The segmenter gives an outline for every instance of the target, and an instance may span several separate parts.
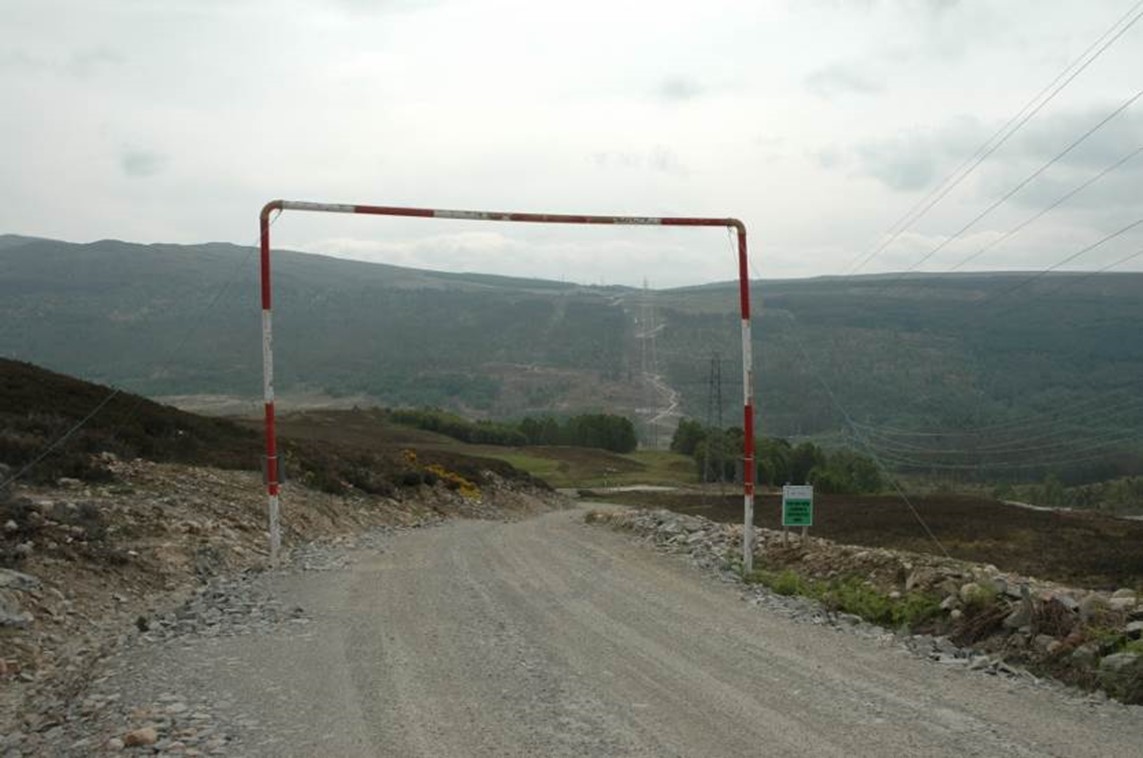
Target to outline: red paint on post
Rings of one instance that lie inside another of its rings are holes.
[[[739,269],[739,280],[741,317],[745,320],[751,319],[750,308],[748,262],[746,234],[745,228],[740,226],[737,230]]]

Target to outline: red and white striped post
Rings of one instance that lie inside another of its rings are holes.
[[[262,324],[266,467],[271,561],[276,562],[280,544],[279,502],[280,482],[276,437],[273,380],[271,272],[270,265],[270,213],[288,210],[390,216],[553,224],[716,227],[733,228],[737,233],[742,341],[744,420],[743,480],[744,498],[743,564],[745,572],[751,571],[753,554],[754,448],[753,380],[747,245],[745,224],[734,218],[610,216],[450,210],[400,207],[320,203],[297,201],[274,200],[264,206],[260,215]]]

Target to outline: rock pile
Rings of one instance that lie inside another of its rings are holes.
[[[897,629],[909,648],[936,661],[1017,676],[1026,668],[1089,689],[1100,687],[1125,702],[1143,703],[1143,601],[1133,588],[1121,588],[1111,592],[1077,589],[1003,572],[992,566],[903,551],[843,545],[819,538],[784,535],[781,531],[757,529],[754,565],[771,572],[786,571],[818,583],[856,580],[890,602],[916,596],[939,606],[939,613],[925,618],[916,629]],[[741,581],[741,527],[665,510],[591,511],[586,520],[632,532],[663,550],[684,554],[701,567],[718,572],[726,581]],[[844,624],[869,637],[887,633],[864,628],[862,619],[829,612],[818,603],[781,597],[759,587],[754,600],[810,622]]]

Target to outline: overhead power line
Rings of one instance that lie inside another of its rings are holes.
[[[892,488],[909,509],[915,519],[929,538],[946,558],[952,557],[931,529],[918,510],[897,482],[892,473],[872,446],[866,443],[853,423],[853,419],[841,403],[832,389],[800,340],[795,336],[794,343],[810,368],[811,373],[825,392],[834,408],[839,414],[856,440],[872,459],[888,480]]]
[[[1099,418],[1104,415],[1121,415],[1134,411],[1143,411],[1143,398],[1137,397],[1108,405],[1106,395],[1098,395],[1070,404],[1066,414],[1040,415],[1030,419],[1013,420],[1009,422],[977,427],[951,428],[938,431],[930,430],[907,430],[896,427],[854,423],[871,436],[902,443],[908,440],[921,440],[937,438],[956,438],[964,440],[980,437],[1012,436],[1021,434],[1033,437],[1048,434],[1037,430],[1041,427],[1054,426]],[[1079,410],[1085,406],[1100,405],[1104,406],[1089,410]]]
[[[1049,168],[1067,155],[1091,136],[1143,96],[1143,89],[1141,89],[1076,139],[1061,151],[1022,180],[965,224],[951,236],[947,237],[903,272],[898,274],[883,286],[883,291],[891,288],[907,274],[930,259],[990,214],[1041,175]]]
[[[1086,49],[982,144],[976,151],[883,233],[884,240],[848,268],[845,276],[853,276],[896,240],[903,233],[923,217],[989,157],[1004,144],[1127,31],[1143,17],[1143,0],[1139,0]]]
[[[1051,272],[1114,239],[1143,224],[1143,218],[1140,218],[1109,234],[1097,241],[1069,255],[1045,269],[1038,271],[1015,285],[998,293],[986,296],[981,302],[987,301],[999,297],[1004,297],[1024,287]]]
[[[1038,294],[1028,299],[1030,300],[1036,300],[1053,295],[1063,290],[1077,285],[1091,278],[1108,271],[1143,255],[1143,248],[1140,249],[1121,258],[1097,270],[1067,280],[1058,287]]]
[[[956,271],[989,250],[1001,244],[1017,234],[1025,228],[1104,177],[1143,152],[1143,146],[1140,146],[1066,193],[1044,208],[1004,234],[963,259],[951,268],[949,272]],[[916,266],[909,269],[913,270]]]

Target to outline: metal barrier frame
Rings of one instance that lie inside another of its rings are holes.
[[[744,507],[743,554],[743,571],[751,572],[754,542],[753,521],[755,479],[754,440],[753,377],[746,226],[736,218],[612,216],[452,210],[385,206],[337,204],[282,200],[272,200],[261,209],[260,218],[263,383],[265,421],[266,475],[271,563],[276,563],[280,546],[280,482],[276,432],[273,378],[270,216],[273,212],[299,211],[406,217],[546,224],[694,227],[725,227],[736,231],[737,241],[741,323],[744,415],[743,472]]]

